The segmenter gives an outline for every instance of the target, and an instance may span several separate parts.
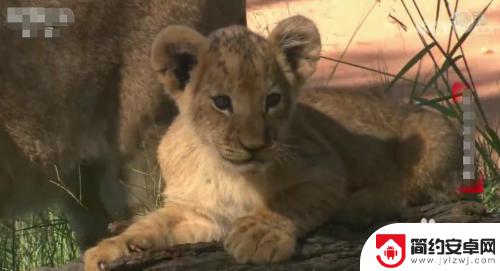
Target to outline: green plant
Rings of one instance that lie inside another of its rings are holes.
[[[36,213],[22,219],[17,219],[13,218],[11,223],[0,224],[0,270],[4,271],[31,270],[36,267],[45,266],[56,266],[78,257],[79,251],[69,226],[62,213],[54,209],[49,209],[47,211]]]
[[[455,73],[464,85],[468,86],[473,93],[475,102],[479,112],[480,120],[477,128],[478,172],[485,176],[485,191],[481,198],[490,211],[500,211],[500,175],[499,170],[500,140],[498,135],[500,126],[494,127],[486,119],[462,45],[466,42],[491,3],[484,7],[466,31],[460,36],[452,21],[457,13],[459,5],[459,0],[455,1],[453,9],[448,0],[439,0],[436,4],[435,26],[443,8],[450,21],[450,28],[445,45],[439,42],[435,36],[436,28],[432,31],[415,0],[407,0],[412,2],[414,8],[412,13],[404,0],[400,0],[422,43],[422,49],[403,66],[400,71],[395,74],[346,61],[342,57],[338,59],[323,57],[338,64],[347,65],[392,78],[385,88],[386,92],[395,91],[395,84],[403,82],[410,84],[412,88],[408,98],[409,103],[432,108],[452,118],[462,119],[460,107],[448,100],[451,96],[450,81],[450,74]],[[28,270],[40,266],[57,266],[77,257],[79,253],[71,231],[63,214],[55,209],[35,214],[25,219],[19,219],[13,218],[11,223],[0,224],[0,271],[7,270],[11,271]],[[159,183],[156,175],[152,173],[154,168],[150,165],[151,172],[137,172],[149,179],[154,191],[159,191]],[[421,69],[423,60],[427,57],[431,59],[434,69],[429,78],[425,78]],[[379,0],[374,0],[374,4],[363,18],[353,34],[342,55],[344,56],[358,31]],[[408,73],[416,67],[417,71],[414,78],[409,78]],[[331,78],[335,75],[336,67],[331,72]],[[155,204],[159,204],[160,198],[156,198]],[[441,57],[435,57],[436,50]],[[445,59],[440,64],[438,59]]]
[[[454,73],[467,88],[471,90],[479,117],[476,129],[478,134],[476,138],[477,160],[477,176],[481,175],[485,177],[485,191],[480,198],[490,211],[500,211],[500,179],[499,166],[500,148],[499,127],[494,128],[489,122],[484,112],[463,47],[464,44],[479,23],[493,1],[490,1],[477,15],[462,35],[459,35],[454,22],[460,2],[459,0],[455,1],[453,8],[449,0],[437,0],[436,5],[435,27],[433,32],[425,18],[417,1],[413,0],[407,1],[399,0],[419,37],[422,44],[423,49],[407,62],[398,73],[393,74],[346,61],[327,57],[322,58],[387,76],[393,78],[385,88],[386,92],[395,91],[395,84],[401,81],[412,84],[412,89],[408,99],[409,103],[432,108],[452,118],[462,121],[462,112],[460,106],[450,101],[452,96],[450,74]],[[441,43],[436,36],[438,20],[443,7],[450,23],[450,27],[446,44]],[[428,79],[423,78],[421,70],[421,64],[427,56],[432,62],[434,70]],[[418,65],[415,78],[408,78],[407,73]],[[414,5],[412,11],[406,2],[410,2]],[[440,58],[445,59],[441,63],[437,60]],[[436,92],[431,94],[430,90]],[[396,20],[401,24],[401,20]]]

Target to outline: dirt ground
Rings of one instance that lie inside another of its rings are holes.
[[[266,35],[278,21],[291,15],[302,14],[316,22],[322,35],[323,49],[322,55],[339,59],[348,45],[342,60],[393,74],[397,73],[423,46],[415,29],[401,2],[397,0],[357,0],[353,1],[339,0],[247,0],[247,18],[249,26],[253,30]],[[464,51],[480,96],[488,118],[493,127],[498,127],[500,120],[500,42],[500,1],[495,0],[465,44]],[[331,74],[337,62],[322,59],[311,84],[330,85],[343,88],[358,89],[379,85],[390,81],[390,77],[342,64],[338,65],[333,76]],[[443,44],[447,44],[450,22],[444,5],[442,5],[437,24],[435,24],[437,0],[417,1],[424,17],[432,30]],[[488,4],[489,0],[459,1],[457,12],[456,24],[459,35],[463,33],[474,17]],[[430,58],[426,56],[426,61],[422,62],[421,81],[426,81],[435,73]],[[411,85],[402,83],[398,85],[397,90],[392,96],[399,98],[406,97]],[[405,0],[406,5],[415,18],[419,18],[412,1]],[[418,69],[414,68],[405,76],[410,79],[415,78]],[[444,60],[435,49],[434,54],[440,64]],[[450,74],[450,84],[458,80]],[[450,0],[451,9],[454,9],[455,1]],[[459,62],[459,67],[464,67],[463,62]],[[357,34],[352,37],[358,27]]]

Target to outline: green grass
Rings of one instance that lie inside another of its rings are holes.
[[[0,270],[10,271],[25,270],[32,270],[37,267],[44,266],[57,266],[74,259],[79,256],[79,251],[74,239],[72,232],[64,216],[58,211],[51,209],[20,219],[13,219],[11,223],[0,224]]]
[[[461,82],[471,90],[479,117],[476,127],[478,133],[476,141],[477,155],[477,169],[476,176],[483,175],[485,179],[485,193],[482,194],[481,199],[491,212],[500,210],[500,176],[499,165],[500,147],[499,128],[491,125],[485,114],[463,49],[463,45],[473,32],[490,6],[492,1],[483,7],[461,36],[459,34],[454,24],[450,22],[450,28],[446,45],[440,43],[422,14],[420,8],[415,0],[412,0],[413,8],[409,7],[401,0],[407,14],[416,31],[418,25],[423,25],[424,33],[418,31],[421,42],[425,49],[406,64],[401,73],[394,78],[389,87],[393,86],[396,81],[427,55],[434,64],[435,72],[420,90],[416,90],[410,98],[410,104],[419,101],[422,105],[431,107],[462,122],[462,114],[460,105],[450,102],[451,92],[449,77],[450,72],[456,74]],[[460,1],[456,0],[452,6],[448,0],[441,0],[437,2],[435,26],[439,17],[439,11],[444,3],[445,12],[451,22],[457,12]],[[430,101],[424,97],[433,85],[437,91],[437,98]],[[429,48],[435,46],[438,50],[437,54],[445,60],[438,64],[437,58]],[[414,82],[418,81],[419,72]]]
[[[413,57],[395,74],[367,67],[359,63],[350,63],[342,59],[323,58],[342,64],[369,71],[392,79],[387,85],[386,91],[398,91],[393,87],[398,83],[406,83],[411,84],[412,88],[408,101],[413,104],[433,108],[452,118],[462,120],[460,107],[452,103],[448,99],[451,93],[449,79],[453,72],[466,85],[472,90],[477,108],[479,113],[477,145],[478,151],[478,172],[484,175],[486,179],[485,193],[481,196],[481,201],[487,206],[490,211],[500,211],[500,185],[499,160],[500,152],[499,125],[494,126],[488,122],[484,114],[474,81],[462,46],[467,40],[489,5],[483,8],[469,28],[464,34],[459,35],[451,23],[446,44],[440,43],[436,37],[430,23],[424,18],[416,1],[401,1],[416,32],[417,25],[424,25],[425,32],[419,34],[423,49]],[[28,270],[40,266],[57,266],[77,257],[79,253],[70,229],[62,213],[52,209],[23,219],[13,219],[11,223],[0,224],[0,271],[7,270],[11,271]],[[444,10],[450,21],[457,12],[458,0],[451,5],[448,0],[441,0],[436,2],[435,26],[440,15],[440,10]],[[426,78],[421,70],[421,63],[427,58],[432,61],[434,68],[433,72]],[[407,73],[417,68],[416,76],[410,79]],[[429,98],[431,89],[435,93],[433,98]],[[361,22],[356,32],[362,25],[368,13]],[[336,68],[332,70],[331,77],[335,74]],[[437,59],[444,59],[440,63]],[[355,37],[353,33],[351,40]],[[349,46],[345,47],[346,52]]]
[[[412,89],[408,97],[408,103],[434,109],[449,117],[462,122],[461,106],[450,101],[452,83],[449,79],[451,74],[456,75],[464,85],[471,89],[479,118],[476,129],[478,134],[476,139],[477,157],[477,169],[476,176],[483,175],[485,179],[485,191],[480,198],[490,211],[500,211],[500,172],[499,168],[500,152],[499,124],[493,125],[487,119],[482,106],[464,50],[463,45],[474,31],[492,2],[481,8],[475,18],[460,36],[452,21],[457,13],[460,1],[456,0],[453,4],[448,0],[440,0],[436,2],[436,14],[434,18],[434,26],[438,25],[438,19],[443,10],[450,22],[450,29],[445,43],[440,42],[436,34],[437,26],[433,31],[430,23],[423,15],[416,0],[400,0],[407,16],[422,43],[422,49],[403,66],[399,72],[392,74],[383,70],[379,70],[343,60],[344,52],[339,59],[335,59],[327,57],[321,57],[335,62],[342,64],[372,72],[381,76],[392,78],[385,88],[385,92],[398,91],[395,87],[397,83],[404,83],[411,84]],[[424,77],[421,70],[421,63],[426,60],[432,61],[434,70],[429,74],[428,78]],[[408,73],[416,68],[415,78],[410,78]],[[334,76],[335,68],[330,77]],[[444,58],[442,62],[437,61]]]

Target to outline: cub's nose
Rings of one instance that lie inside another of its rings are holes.
[[[268,145],[267,141],[265,137],[261,137],[263,138],[246,138],[244,139],[240,138],[240,144],[246,151],[253,152],[257,152],[261,150],[266,148]]]
[[[267,129],[263,118],[252,117],[243,118],[242,123],[237,132],[237,136],[241,147],[250,152],[256,152],[266,148],[269,144],[271,140],[269,139],[271,138],[269,129]]]
[[[249,152],[257,152],[269,147],[271,141],[269,132],[265,130],[262,130],[258,132],[260,133],[240,133],[238,138],[240,144],[242,148]]]

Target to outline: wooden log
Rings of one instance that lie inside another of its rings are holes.
[[[162,250],[145,252],[117,261],[109,265],[109,270],[132,271],[130,270],[163,271],[173,270],[180,271],[202,270],[225,271],[236,271],[240,270],[261,271],[275,270],[279,271],[296,270],[359,270],[359,259],[364,242],[372,233],[382,225],[373,226],[367,229],[354,229],[348,226],[338,225],[332,223],[322,227],[300,242],[295,256],[291,261],[279,264],[257,265],[244,265],[236,263],[223,249],[220,243],[204,243],[181,245]],[[423,218],[434,218],[437,222],[492,223],[500,223],[500,213],[487,213],[483,205],[475,202],[457,202],[443,205],[432,204],[420,207],[414,207],[403,215],[400,222],[418,222]],[[40,271],[83,271],[82,261],[77,261],[60,268],[41,269]]]

